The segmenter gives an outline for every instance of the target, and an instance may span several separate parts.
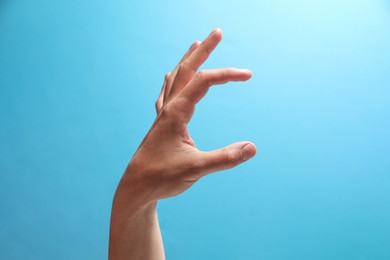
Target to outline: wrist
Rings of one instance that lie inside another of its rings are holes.
[[[149,253],[156,250],[150,250],[146,248],[154,245],[154,243],[150,244],[150,241],[156,239],[161,240],[161,235],[159,235],[159,230],[157,214],[157,201],[154,201],[146,203],[132,192],[129,193],[127,189],[120,189],[118,188],[115,195],[112,208],[110,227],[109,259],[154,259],[149,256]],[[139,252],[137,248],[145,248],[145,251]],[[158,242],[157,245],[162,245],[162,242]],[[128,248],[130,244],[132,248]],[[163,249],[158,250],[163,252]]]
[[[151,192],[147,185],[143,183],[141,178],[137,178],[137,175],[132,172],[128,172],[128,168],[120,181],[120,182],[115,193],[113,201],[112,209],[112,213],[120,215],[124,214],[127,218],[131,218],[141,213],[148,213],[152,212],[156,209],[157,201],[151,199]]]

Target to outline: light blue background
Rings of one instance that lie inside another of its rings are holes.
[[[170,71],[191,43],[197,39],[202,40],[215,26],[223,29],[224,39],[203,68],[233,66],[253,69],[253,78],[248,82],[215,87],[199,105],[189,129],[200,149],[215,149],[236,141],[249,140],[258,145],[259,153],[253,160],[235,169],[206,177],[183,195],[159,202],[159,215],[168,259],[190,260],[207,259],[390,259],[390,2],[386,0],[254,1],[194,1],[66,0],[0,0],[0,259],[106,259],[110,211],[114,190],[129,160],[155,117],[154,104],[166,72]]]

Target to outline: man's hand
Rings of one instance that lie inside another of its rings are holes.
[[[157,116],[154,123],[131,160],[121,180],[115,195],[111,223],[110,246],[110,258],[123,259],[124,255],[117,252],[126,250],[128,259],[164,259],[161,239],[155,239],[159,234],[159,228],[154,234],[150,234],[149,240],[144,238],[149,233],[140,229],[142,224],[158,227],[155,205],[157,200],[178,195],[186,190],[202,177],[210,173],[234,167],[254,156],[256,152],[255,146],[248,142],[239,142],[215,151],[205,152],[198,150],[188,131],[187,126],[194,112],[196,104],[204,97],[211,86],[226,83],[230,81],[247,81],[251,76],[251,71],[232,68],[197,71],[222,39],[222,33],[220,29],[216,29],[201,43],[197,41],[193,44],[173,71],[167,74],[159,97],[156,103]],[[137,250],[148,250],[151,252],[138,254]],[[141,237],[129,239],[137,234]],[[133,228],[128,228],[137,222]]]

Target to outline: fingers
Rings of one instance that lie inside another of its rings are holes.
[[[161,109],[163,105],[163,99],[165,91],[166,86],[167,84],[167,80],[171,73],[167,73],[165,76],[164,82],[162,87],[161,90],[160,94],[155,104],[155,106],[157,114],[158,114]]]
[[[206,94],[210,86],[221,84],[224,84],[230,81],[245,81],[249,79],[252,75],[251,71],[247,70],[232,68],[224,68],[222,69],[206,70],[198,72],[196,75],[177,97],[178,103],[181,107],[179,108],[183,113],[183,119],[186,123],[191,119],[195,106]]]
[[[189,56],[187,60],[188,64],[186,64],[189,70],[197,72],[196,71],[207,59],[211,53],[219,43],[221,41],[222,37],[222,31],[218,28],[212,31],[209,35],[193,53]]]
[[[165,93],[164,96],[164,101],[167,100],[170,95],[170,91],[173,83],[175,79],[178,69],[181,63],[182,63],[199,47],[201,43],[200,41],[195,41],[184,55],[178,64],[174,69],[170,75],[168,79],[168,80]]]
[[[171,72],[166,74],[163,86],[162,87],[160,94],[155,104],[156,110],[158,114],[160,111],[165,101],[169,95],[170,88],[175,77],[178,69],[178,67],[184,60],[188,58],[195,49],[200,45],[200,41],[195,41],[190,47],[180,61],[178,66]]]
[[[239,142],[217,150],[212,151],[208,152],[202,152],[201,161],[201,170],[202,176],[215,172],[232,168],[248,160],[253,157],[256,153],[256,148],[254,144],[249,142]]]
[[[179,62],[179,65],[189,57],[193,52],[195,50],[200,46],[201,42],[197,40],[198,41],[196,41],[191,45],[189,49]]]
[[[187,58],[182,61],[178,68],[177,73],[174,78],[174,82],[172,83],[172,87],[170,88],[169,99],[171,99],[184,88],[189,81],[193,78],[196,72],[199,68],[207,59],[211,53],[222,39],[222,31],[219,29],[214,29],[210,34]]]

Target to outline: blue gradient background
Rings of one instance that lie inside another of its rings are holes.
[[[191,132],[200,149],[211,150],[239,140],[249,140],[257,144],[260,153],[251,161],[235,169],[207,176],[181,196],[159,202],[159,215],[168,259],[356,259],[390,259],[390,2],[386,0],[254,1],[186,1],[72,0],[64,1],[42,0],[0,0],[0,259],[106,259],[110,211],[114,190],[129,160],[155,118],[154,104],[165,74],[172,69],[191,43],[197,39],[201,40],[215,27],[223,28],[224,40],[202,68],[233,66],[253,69],[253,78],[248,82],[215,87],[200,104],[190,125]]]

